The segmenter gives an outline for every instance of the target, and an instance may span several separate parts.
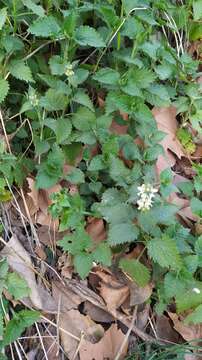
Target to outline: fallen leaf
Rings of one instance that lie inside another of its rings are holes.
[[[137,311],[137,314],[136,325],[140,330],[144,330],[148,322],[149,315],[150,309],[150,304],[146,304],[144,309],[141,311]]]
[[[111,273],[110,272],[105,270],[101,271],[98,269],[95,271],[96,275],[102,280],[99,282],[98,289],[100,294],[104,300],[106,304],[108,309],[112,312],[119,308],[125,301],[129,295],[129,289],[128,285],[122,282],[118,279]]]
[[[173,107],[169,107],[165,108],[163,107],[161,108],[154,108],[152,111],[157,124],[158,130],[163,131],[166,135],[160,144],[163,146],[165,152],[165,156],[160,155],[157,161],[156,167],[158,174],[166,168],[174,166],[175,162],[175,157],[172,155],[175,154],[180,160],[182,156],[185,156],[182,146],[176,136],[176,133],[178,126],[176,118],[176,109]]]
[[[31,291],[30,295],[30,299],[34,307],[41,310],[52,313],[57,313],[57,308],[56,304],[54,300],[49,293],[41,284],[37,284],[35,276],[35,272],[32,263],[31,258],[29,254],[24,248],[15,235],[13,235],[8,242],[1,252],[1,256],[6,258],[10,267],[25,279]]]
[[[92,218],[92,217],[88,219],[88,223],[86,227],[86,231],[91,237],[94,241],[96,243],[98,243],[106,239],[106,231],[104,226],[104,222],[102,219]]]
[[[175,331],[171,325],[171,320],[167,317],[164,315],[160,315],[162,316],[157,316],[156,321],[155,328],[158,338],[169,341],[174,343],[178,343],[179,341],[179,334]]]
[[[106,323],[110,323],[114,321],[114,320],[113,316],[108,313],[100,308],[92,304],[91,302],[87,301],[86,301],[84,305],[84,307],[83,312],[87,315],[93,320],[97,322]]]
[[[175,313],[168,312],[168,314],[174,325],[174,329],[187,341],[190,342],[194,340],[201,339],[202,337],[202,324],[190,325],[191,324],[187,325],[183,323],[184,319],[183,317],[178,315]],[[196,342],[195,345],[197,345]]]
[[[78,305],[82,302],[82,298],[78,295],[74,293],[71,289],[67,288],[69,287],[64,285],[59,281],[53,281],[52,284],[52,293],[56,303],[59,304],[60,304],[60,310],[63,311],[68,311],[72,309],[77,309]]]
[[[149,299],[151,295],[153,290],[153,286],[151,283],[147,285],[144,287],[139,287],[135,282],[129,281],[128,284],[130,291],[130,306],[133,306],[142,304]]]
[[[80,356],[80,360],[104,360],[102,359],[110,360],[114,360],[116,355],[118,352],[124,340],[125,336],[122,331],[118,329],[117,324],[113,324],[105,333],[104,337],[97,343],[95,344],[91,344],[90,342],[83,340],[79,351]],[[126,343],[126,345],[119,359],[124,359],[127,354],[128,343]]]
[[[59,326],[63,329],[80,339],[83,337],[87,340],[90,346],[92,342],[95,343],[101,339],[104,335],[104,330],[101,325],[95,323],[87,316],[82,315],[78,310],[71,310],[60,314],[59,321]],[[62,331],[60,333],[62,343],[64,350],[67,355],[69,360],[77,359],[79,358],[74,356],[77,350],[79,343],[78,341],[70,336],[66,332]]]

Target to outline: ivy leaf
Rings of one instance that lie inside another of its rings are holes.
[[[101,70],[97,71],[97,72],[93,77],[93,79],[101,83],[111,85],[116,85],[118,82],[120,78],[120,74],[115,70],[110,68],[102,68]]]
[[[181,269],[182,265],[182,261],[180,256],[176,245],[174,241],[168,237],[166,236],[161,237],[163,238],[157,238],[153,239],[148,243],[147,247],[149,256],[153,259],[153,261],[157,263],[162,267],[170,268],[177,271]]]
[[[121,244],[131,242],[137,239],[139,232],[138,228],[133,224],[131,223],[119,223],[121,224],[110,225],[109,228],[108,239],[109,243],[111,246],[115,246]]]
[[[93,104],[88,95],[89,94],[86,94],[84,90],[79,89],[74,96],[72,100],[73,101],[81,105],[85,106],[90,109],[90,110],[94,112],[95,111],[94,108]]]
[[[9,85],[8,81],[4,79],[0,79],[0,103],[2,103],[6,97],[8,93],[9,89]]]
[[[57,37],[59,34],[61,29],[56,20],[53,16],[45,16],[44,18],[38,19],[35,21],[33,23],[29,28],[29,32],[34,35],[38,37]]]
[[[1,9],[0,12],[0,29],[1,31],[6,21],[7,13],[7,8],[5,7]]]
[[[45,15],[45,11],[41,5],[39,5],[35,4],[32,0],[22,0],[23,4],[29,9],[33,11],[32,12],[40,17],[44,17]]]
[[[87,45],[97,48],[106,46],[105,45],[105,43],[100,34],[93,28],[89,26],[82,26],[78,27],[75,33],[75,37],[74,38],[77,43],[82,46],[89,46]]]
[[[9,273],[7,277],[7,282],[6,282],[8,289],[9,293],[17,300],[21,299],[30,295],[30,291],[31,291],[27,284],[27,282],[20,276],[16,273]]]
[[[38,311],[25,310],[21,310],[20,312],[14,314],[13,318],[9,321],[6,327],[4,334],[3,342],[3,346],[6,346],[10,344],[16,340],[24,331],[27,327],[29,327],[39,320],[40,314]]]
[[[80,275],[81,279],[85,279],[86,277],[89,273],[92,267],[93,263],[93,258],[91,254],[84,253],[80,253],[74,257],[74,264],[75,268],[79,275]]]
[[[24,61],[20,60],[15,60],[10,63],[9,68],[10,73],[17,79],[22,80],[26,82],[34,82],[31,71],[28,65],[25,64]]]
[[[110,266],[111,264],[111,252],[110,248],[108,244],[103,242],[98,245],[96,249],[93,253],[93,260],[96,262],[100,263],[104,266]]]
[[[147,267],[137,260],[129,259],[122,259],[119,264],[120,268],[130,276],[140,287],[144,287],[145,286],[149,283],[150,277],[150,273]]]
[[[69,119],[67,118],[59,118],[56,123],[56,130],[55,128],[56,140],[58,144],[60,144],[67,140],[71,133],[72,129],[72,125]]]

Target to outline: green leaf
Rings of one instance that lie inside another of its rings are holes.
[[[44,18],[38,19],[35,21],[33,23],[28,29],[30,33],[38,37],[57,37],[59,34],[61,29],[56,20],[53,16],[45,16]]]
[[[85,182],[85,176],[83,172],[81,170],[77,168],[75,168],[71,173],[66,176],[66,181],[67,179],[70,183],[75,184],[80,184]]]
[[[63,249],[65,251],[69,252],[73,255],[76,255],[89,249],[92,245],[92,240],[82,226],[78,226],[74,232],[70,235],[67,235],[60,241],[58,243]]]
[[[184,321],[186,325],[187,324],[198,324],[202,323],[202,304],[200,305],[190,314],[186,317]]]
[[[96,118],[94,113],[88,109],[84,107],[80,107],[74,115],[73,114],[72,121],[75,128],[81,131],[88,131],[95,127],[96,123]]]
[[[69,138],[70,135],[72,130],[72,125],[69,119],[67,118],[61,118],[57,119],[55,132],[56,136],[56,140],[59,145]]]
[[[2,44],[8,53],[13,52],[19,51],[23,49],[24,45],[23,41],[21,40],[17,37],[13,35],[7,35],[2,38]]]
[[[131,107],[133,102],[133,98],[128,95],[123,94],[118,92],[111,92],[113,91],[109,92],[106,98],[106,114],[108,115],[115,111],[119,110],[123,112],[130,113],[131,113]]]
[[[49,61],[49,65],[51,70],[52,75],[61,75],[65,74],[65,70],[66,70],[67,63],[64,59],[57,55],[55,55],[51,57]]]
[[[113,246],[130,242],[132,242],[138,238],[139,232],[138,228],[133,224],[131,223],[119,223],[121,224],[110,225],[109,227],[108,240],[110,245]]]
[[[8,93],[9,89],[9,85],[8,81],[4,79],[0,79],[0,103],[2,103],[6,97]]]
[[[200,217],[202,217],[202,201],[197,198],[192,198],[191,200],[191,204],[190,202],[192,212]]]
[[[1,31],[6,21],[7,15],[7,8],[5,7],[1,9],[0,12],[0,29]]]
[[[10,63],[9,68],[9,70],[12,75],[17,79],[22,80],[26,82],[34,82],[31,71],[28,65],[25,64],[24,61],[20,60],[14,60]]]
[[[35,4],[32,0],[22,0],[23,4],[35,14],[39,16],[40,17],[46,16],[45,15],[45,11],[41,5],[39,5]]]
[[[168,79],[172,76],[173,72],[173,66],[170,64],[163,63],[163,64],[156,66],[155,69],[156,74],[158,75],[160,80],[164,80]]]
[[[84,92],[86,91],[79,89],[74,96],[72,100],[73,101],[88,108],[92,111],[94,112],[95,111],[94,108],[92,101],[90,99],[89,95]]]
[[[82,46],[89,46],[87,45],[97,48],[106,46],[105,45],[105,43],[100,34],[93,28],[89,26],[81,26],[76,29],[74,38],[77,43]]]
[[[86,277],[89,273],[92,267],[93,261],[93,259],[91,254],[82,253],[77,255],[74,258],[74,264],[75,268],[79,275],[80,275],[81,279],[85,279]]]
[[[45,96],[40,99],[40,106],[44,107],[47,111],[55,111],[64,110],[67,106],[69,101],[67,96],[60,92],[53,89],[49,89],[46,93]]]
[[[193,3],[193,10],[194,20],[200,20],[202,17],[202,0],[194,0]]]
[[[137,260],[129,259],[122,259],[119,264],[120,268],[130,276],[140,287],[144,287],[145,286],[149,283],[150,277],[150,273],[147,267]]]
[[[93,260],[96,262],[100,263],[104,266],[110,266],[111,264],[111,258],[112,256],[110,248],[108,244],[103,242],[99,244],[96,249],[93,253]]]
[[[170,268],[177,271],[181,269],[182,265],[182,261],[180,256],[176,245],[174,241],[168,237],[166,236],[161,237],[163,238],[156,238],[149,241],[147,247],[149,256],[153,259],[153,261],[157,263],[162,267]]]
[[[93,157],[88,167],[88,170],[91,171],[98,171],[102,170],[106,168],[106,165],[103,159],[103,155],[97,155]]]
[[[9,273],[7,277],[7,287],[10,294],[17,300],[21,299],[30,295],[30,291],[31,291],[27,284],[27,282],[20,276],[16,273]]]
[[[10,320],[6,326],[5,333],[4,331],[3,345],[6,346],[17,340],[27,327],[29,327],[39,320],[40,314],[40,313],[36,311],[26,310],[22,310],[19,312],[14,314],[13,318]]]
[[[202,38],[202,24],[199,22],[191,22],[191,24],[189,34],[190,40],[194,41],[198,40]]]
[[[180,313],[189,309],[194,308],[201,304],[202,300],[202,286],[201,282],[194,280],[196,279],[191,279],[186,285],[184,291],[176,293],[176,297],[177,311]],[[195,292],[195,289],[197,289],[197,292]]]
[[[97,72],[93,77],[93,79],[101,83],[111,85],[116,85],[118,82],[120,78],[120,74],[115,70],[110,68],[102,68],[101,70],[97,71]]]

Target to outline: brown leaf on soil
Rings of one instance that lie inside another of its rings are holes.
[[[72,310],[62,313],[60,313],[59,324],[60,327],[73,335],[79,338],[84,337],[87,342],[88,340],[89,346],[93,343],[95,343],[101,339],[104,335],[104,330],[101,325],[95,323],[87,316],[82,315],[78,310]],[[78,359],[78,356],[75,357],[76,352],[79,344],[77,340],[73,338],[66,333],[62,331],[60,333],[62,343],[64,350],[67,355],[69,360]]]
[[[91,303],[92,302],[86,301],[84,305],[84,309],[83,311],[86,315],[90,316],[91,319],[97,322],[106,323],[110,323],[114,321],[114,320],[113,316],[108,313],[97,306],[96,306]]]
[[[66,312],[64,311],[68,311],[72,309],[77,309],[79,304],[82,302],[82,298],[78,295],[76,294],[70,289],[64,285],[59,281],[53,281],[52,284],[52,291],[53,297],[56,303],[59,304],[60,304],[60,310]]]
[[[133,306],[137,305],[142,304],[149,299],[152,293],[153,289],[153,285],[151,284],[149,284],[144,287],[139,287],[133,282],[129,281],[128,285],[130,289],[130,306]]]
[[[184,319],[183,317],[178,315],[175,313],[168,312],[168,314],[174,325],[174,329],[187,341],[190,342],[194,340],[201,339],[202,337],[202,324],[192,325],[185,325],[183,321]]]
[[[98,243],[106,239],[106,231],[104,225],[104,221],[101,219],[99,219],[91,217],[92,218],[88,218],[88,223],[86,227],[86,229],[87,233],[91,236],[95,243]]]
[[[80,360],[104,360],[102,359],[110,360],[114,360],[116,355],[118,352],[124,340],[125,336],[120,329],[118,330],[117,324],[113,324],[105,333],[104,337],[97,343],[96,344],[92,344],[87,341],[83,340],[81,345],[79,353],[80,355]],[[127,352],[128,344],[127,343],[119,359],[124,359],[127,354]]]
[[[171,320],[167,317],[164,315],[160,315],[162,316],[157,316],[155,327],[158,338],[169,341],[174,343],[178,343],[179,341],[179,334],[175,331],[171,325]]]
[[[160,172],[168,167],[174,166],[175,162],[175,157],[172,155],[175,154],[180,160],[182,156],[185,156],[183,149],[179,141],[176,136],[176,133],[178,126],[176,118],[176,109],[173,107],[162,108],[154,108],[152,111],[157,124],[158,130],[162,131],[167,134],[163,140],[160,142],[163,147],[165,152],[165,156],[160,155],[156,165],[157,169],[157,173],[160,174]]]
[[[25,279],[31,291],[30,298],[31,302],[35,308],[48,312],[53,313],[57,313],[57,308],[56,304],[54,300],[46,289],[42,285],[37,283],[36,281],[34,268],[32,264],[31,258],[28,252],[24,248],[15,235],[13,235],[1,252],[1,256],[3,256],[7,259],[9,266],[21,276]]]
[[[96,275],[100,278],[101,281],[99,282],[98,289],[100,294],[104,300],[106,304],[108,309],[112,312],[119,308],[125,301],[129,295],[129,289],[128,285],[122,282],[118,279],[111,273],[110,272],[105,270],[101,271],[98,269],[95,270]]]

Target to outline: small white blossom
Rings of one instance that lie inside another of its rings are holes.
[[[138,190],[138,194],[139,198],[137,202],[138,207],[138,211],[139,210],[145,211],[148,210],[152,207],[153,203],[153,200],[155,196],[155,193],[159,192],[158,191],[158,189],[154,188],[151,184],[143,184],[137,188]]]
[[[201,293],[200,289],[196,288],[194,288],[191,290],[197,294],[200,294]]]
[[[70,77],[74,75],[73,66],[70,64],[66,66],[66,70],[65,73],[67,77]]]
[[[29,96],[29,100],[32,106],[35,107],[33,106],[38,106],[39,100],[36,94],[37,93],[31,93]]]

